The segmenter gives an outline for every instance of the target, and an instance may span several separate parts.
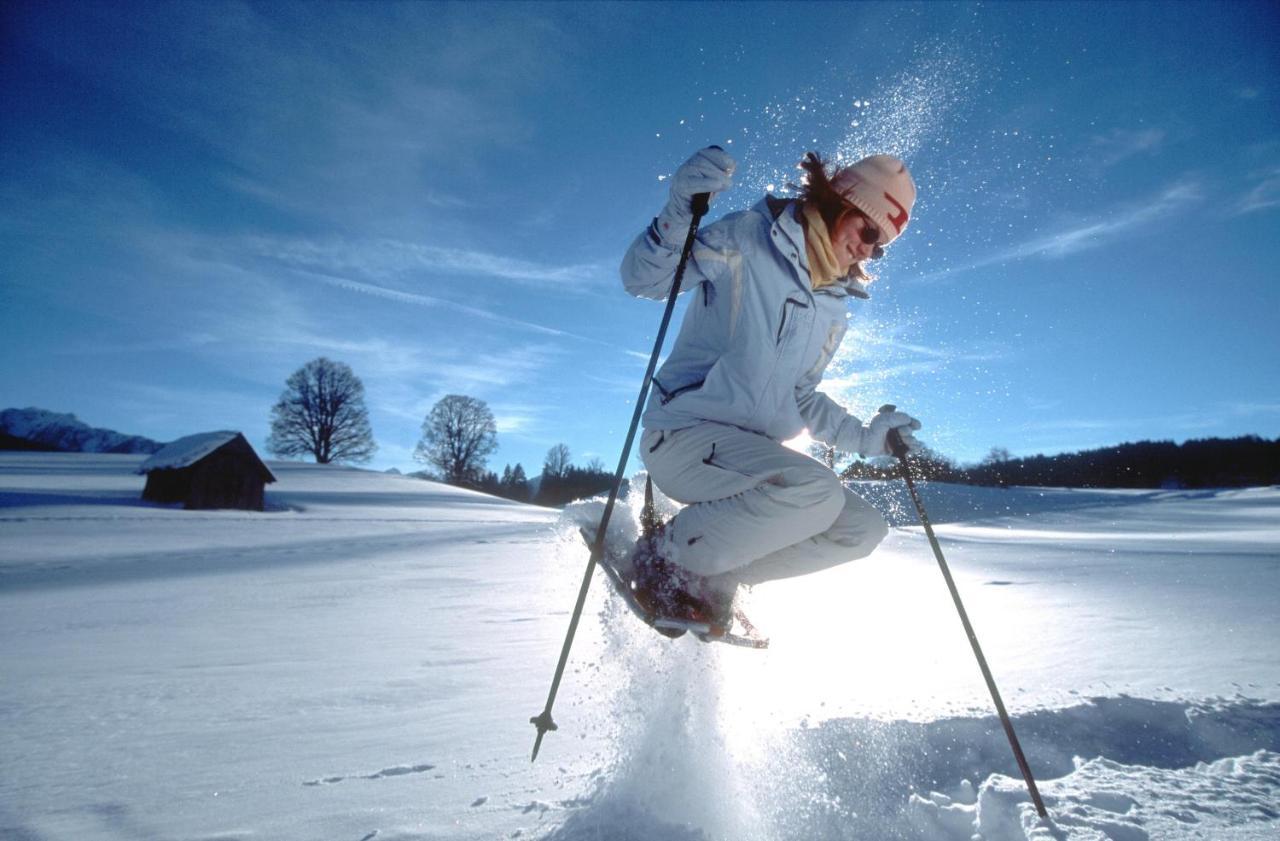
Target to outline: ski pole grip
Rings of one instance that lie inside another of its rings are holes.
[[[691,203],[691,210],[695,218],[699,218],[705,215],[709,211],[710,197],[710,192],[696,193],[692,198]],[[723,151],[722,147],[715,145],[707,147]]]
[[[897,428],[893,428],[888,431],[887,438],[887,442],[893,455],[899,459],[904,460],[909,453],[909,448],[903,440]]]

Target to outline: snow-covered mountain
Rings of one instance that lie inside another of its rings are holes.
[[[8,443],[4,448],[24,448],[22,441],[38,448],[66,452],[138,454],[152,454],[162,448],[164,444],[144,437],[127,435],[108,429],[90,427],[72,414],[57,413],[33,407],[22,409],[13,408],[0,411],[0,435],[7,435],[19,441]]]
[[[531,716],[541,711],[587,558],[573,522],[598,500],[553,512],[427,481],[342,467],[273,461],[267,512],[176,510],[139,501],[138,455],[0,452],[0,838],[93,841],[125,839],[553,839],[557,841],[973,841],[1259,841],[1280,836],[1280,496],[1280,489],[1169,491],[990,490],[930,484],[921,490],[1054,822],[1037,819],[926,540],[907,515],[870,558],[816,575],[759,586],[747,596],[746,611],[773,642],[766,652],[661,638],[622,610],[601,579],[593,584],[539,761],[530,765]],[[876,503],[890,510],[904,501],[886,493]]]

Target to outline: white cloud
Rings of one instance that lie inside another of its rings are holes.
[[[1103,167],[1111,167],[1134,155],[1158,151],[1162,145],[1165,138],[1165,130],[1154,128],[1134,130],[1116,128],[1104,135],[1096,135],[1091,140],[1091,152],[1089,159]]]
[[[1066,220],[1055,230],[995,251],[985,257],[966,264],[922,275],[914,280],[935,280],[949,278],[979,268],[1024,259],[1056,259],[1105,246],[1141,232],[1158,223],[1179,213],[1201,200],[1202,192],[1199,182],[1188,177],[1174,183],[1155,194],[1136,202],[1129,202],[1103,210],[1093,219]]]
[[[1199,186],[1193,181],[1186,180],[1176,183],[1141,202],[1125,206],[1105,215],[1100,221],[1083,223],[1022,243],[1003,252],[1003,259],[1014,259],[1037,256],[1048,257],[1060,257],[1101,246],[1175,213],[1201,198]]]
[[[1276,167],[1258,174],[1259,180],[1251,190],[1242,197],[1237,206],[1236,214],[1241,215],[1273,208],[1280,205],[1280,167]]]
[[[943,382],[960,373],[967,375],[984,370],[983,365],[1004,359],[1008,352],[1001,344],[990,342],[966,342],[940,346],[925,345],[909,339],[910,325],[857,320],[852,325],[818,389],[864,419],[886,400],[895,401],[928,388],[921,384]]]
[[[100,88],[108,99],[194,141],[204,156],[225,160],[226,181],[276,207],[345,226],[415,224],[426,215],[468,207],[481,196],[491,200],[495,174],[479,162],[495,150],[520,148],[534,133],[538,115],[532,111],[533,95],[556,82],[568,55],[567,38],[536,6],[513,6],[496,15],[449,4],[331,4],[318,16],[305,8],[237,4],[157,6],[144,15],[123,15],[108,7],[82,6],[73,14],[30,15],[22,34],[28,43]],[[181,69],[173,65],[173,56],[183,56]]]
[[[864,355],[867,349],[873,349],[877,354],[898,356],[917,356],[938,360],[953,360],[978,361],[998,358],[999,354],[993,350],[981,350],[974,348],[960,350],[955,347],[941,347],[927,346],[901,340],[897,337],[904,329],[902,325],[879,324],[869,325],[864,322],[856,322],[850,326],[842,347],[842,355],[847,352],[844,348],[857,349],[857,355]]]
[[[299,318],[299,307],[280,291],[271,292],[279,286],[278,273],[264,268],[277,261],[282,262],[292,276],[350,292],[399,303],[459,313],[473,319],[553,338],[570,339],[606,347],[621,353],[629,353],[626,349],[612,343],[532,321],[505,316],[485,308],[430,295],[344,276],[341,272],[361,269],[361,259],[357,253],[345,257],[337,250],[334,270],[327,271],[314,268],[328,262],[326,248],[302,240],[287,242],[261,237],[224,241],[193,234],[168,234],[154,229],[138,235],[140,241],[165,243],[155,254],[163,264],[195,274],[215,274],[226,280],[233,277],[260,299],[270,297],[276,306],[290,306],[289,317],[271,321],[268,333],[274,334]],[[262,263],[260,257],[269,257],[269,263]]]
[[[542,405],[513,403],[500,403],[493,406],[497,430],[501,434],[527,435],[538,431],[543,418],[554,414],[556,410]]]
[[[335,273],[354,272],[368,278],[383,279],[423,273],[478,276],[512,281],[529,286],[562,292],[579,292],[604,285],[611,269],[599,264],[549,265],[480,251],[406,242],[385,238],[352,241],[344,239],[313,240],[252,237],[244,240],[244,248],[251,253],[294,267]]]
[[[311,278],[334,287],[399,302],[432,308],[442,308],[451,309],[473,317],[554,337],[563,337],[573,335],[565,331],[531,322],[499,315],[480,308],[454,302],[432,296],[392,289],[346,278],[312,271],[298,271],[297,275]],[[588,340],[584,337],[574,335],[576,339]]]
[[[1232,402],[1225,404],[1224,409],[1235,417],[1251,417],[1260,415],[1269,416],[1280,415],[1280,403],[1274,402]]]
[[[1064,402],[1059,398],[1048,399],[1025,394],[1023,398],[1025,406],[1029,411],[1040,412],[1050,411],[1059,408]]]
[[[1130,426],[1135,422],[1122,420],[1090,418],[1072,418],[1061,417],[1050,420],[1033,422],[1022,424],[1019,429],[1030,432],[1076,432],[1104,430]]]

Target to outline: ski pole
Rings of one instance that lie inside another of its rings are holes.
[[[956,607],[998,713],[1018,766],[1021,771],[1038,814],[1045,819],[1048,815],[1030,768],[1015,732],[958,591],[913,480],[907,459],[909,449],[896,429],[890,429],[887,440],[893,455],[900,461],[902,474],[914,503],[919,517]]]
[[[538,730],[532,753],[531,762],[536,760],[545,733],[557,729],[551,714],[581,615],[597,561],[602,556],[607,529],[626,469],[634,439],[644,408],[651,383],[680,288],[684,272],[693,248],[700,220],[709,209],[710,193],[694,194],[691,204],[692,217],[663,316],[635,407],[631,423],[618,464],[613,485],[594,541],[544,710],[529,720]]]

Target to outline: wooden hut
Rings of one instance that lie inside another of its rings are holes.
[[[169,444],[146,460],[138,469],[138,473],[148,476],[142,498],[149,501],[165,503],[183,502],[186,509],[208,509],[231,508],[262,511],[264,507],[264,485],[277,481],[241,433],[234,431],[218,431],[187,436]]]

